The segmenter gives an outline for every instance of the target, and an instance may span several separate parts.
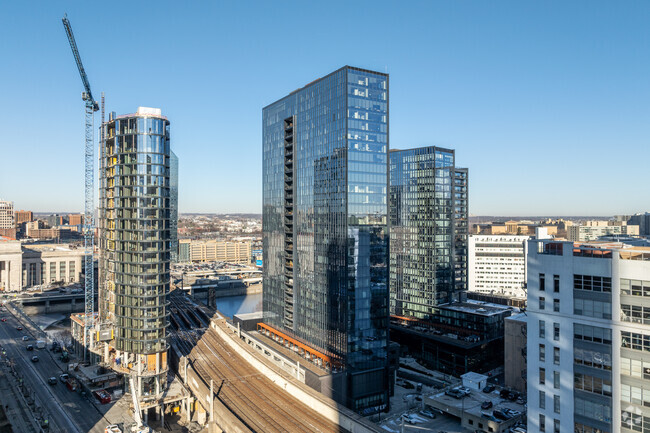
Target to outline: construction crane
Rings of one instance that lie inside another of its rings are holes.
[[[84,226],[83,230],[84,236],[85,260],[85,304],[84,327],[84,341],[86,348],[90,349],[92,344],[91,329],[93,325],[94,301],[94,267],[93,263],[94,245],[94,113],[99,110],[98,104],[93,98],[89,82],[80,57],[71,26],[66,14],[62,20],[66,33],[84,88],[82,99],[85,103],[85,193]],[[86,360],[87,350],[84,350],[84,360]]]

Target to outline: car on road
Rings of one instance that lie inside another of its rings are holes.
[[[6,322],[7,320],[7,318],[6,317],[2,317],[4,318],[0,319],[2,322]]]
[[[17,328],[16,326],[16,330],[21,331],[23,330],[22,326],[18,326]]]
[[[27,345],[26,348],[27,351],[33,351],[34,349],[33,345],[29,344],[31,345]]]
[[[51,385],[56,385],[58,381],[57,381],[56,377],[51,377],[48,379],[48,383]]]
[[[36,356],[32,356],[31,361],[35,363],[39,361],[39,360],[38,356],[34,355]]]
[[[493,385],[488,385],[484,387],[483,390],[484,393],[490,393],[494,391],[495,390],[495,386]]]
[[[488,409],[492,408],[493,404],[492,401],[484,401],[481,405],[481,409]]]
[[[69,375],[64,373],[59,376],[59,378],[62,383],[66,383],[68,381]]]
[[[22,339],[24,341],[28,341],[30,340],[29,336],[23,336]]]

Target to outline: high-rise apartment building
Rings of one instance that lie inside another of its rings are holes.
[[[15,225],[18,226],[23,223],[25,223],[33,221],[33,212],[31,211],[27,211],[22,210],[18,211],[15,211]]]
[[[15,228],[14,215],[14,209],[13,202],[8,201],[0,200],[0,229],[11,229]]]
[[[469,265],[469,290],[474,292],[503,295],[513,297],[526,298],[525,288],[526,280],[526,257],[528,236],[504,235],[470,235],[468,259]]]
[[[283,339],[306,357],[331,372],[334,376],[330,393],[333,398],[357,411],[372,407],[385,408],[388,404],[388,237],[386,193],[388,170],[388,75],[346,66],[293,92],[263,109],[263,193],[264,329],[269,334],[284,335]]]
[[[639,234],[643,236],[650,236],[650,213],[646,212],[644,213],[639,213],[631,216],[627,222],[628,225],[635,225],[639,226]]]
[[[69,214],[68,217],[68,224],[71,225],[82,225],[83,223],[84,215],[82,214]]]
[[[178,246],[178,179],[179,161],[177,156],[174,152],[170,150],[170,236],[171,234],[170,258],[172,262],[178,262],[179,247]]]
[[[113,339],[107,342],[105,350],[106,362],[128,369],[137,376],[137,394],[143,396],[160,394],[167,384],[167,350],[166,329],[168,325],[167,301],[170,288],[170,261],[172,204],[170,200],[170,123],[159,109],[139,107],[137,113],[120,116],[110,113],[100,151],[99,260],[99,308],[101,327],[113,329]]]
[[[544,240],[530,241],[528,253],[528,313],[527,329],[528,431],[545,432],[575,431],[580,433],[609,432],[633,433],[650,430],[650,314],[646,298],[650,293],[650,248],[629,246],[619,243],[578,243]]]
[[[390,292],[391,314],[422,319],[427,319],[438,313],[436,306],[461,300],[460,294],[467,290],[467,244],[468,228],[467,169],[456,168],[454,151],[436,147],[426,147],[406,150],[390,150],[389,212],[390,220]]]

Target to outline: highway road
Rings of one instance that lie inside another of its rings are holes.
[[[59,375],[63,373],[66,365],[58,360],[58,355],[47,349],[29,351],[25,350],[28,344],[37,345],[27,325],[22,323],[8,311],[0,311],[0,317],[7,317],[7,322],[0,322],[0,344],[6,352],[6,356],[2,356],[3,363],[6,357],[13,362],[15,368],[35,397],[38,406],[42,406],[48,417],[51,432],[68,432],[72,433],[103,432],[104,427],[110,423],[96,406],[89,399],[76,392],[69,391],[65,385],[58,380]],[[57,385],[49,385],[47,381],[49,377],[57,377]],[[39,362],[33,363],[30,358],[35,355],[39,357]],[[30,341],[21,341],[24,335],[30,337]],[[22,332],[16,329],[22,325]]]

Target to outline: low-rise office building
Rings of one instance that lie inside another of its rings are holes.
[[[574,242],[586,242],[595,240],[603,236],[618,235],[639,236],[639,225],[628,225],[624,222],[612,221],[589,221],[582,225],[575,225],[568,228],[567,233],[568,240]]]
[[[70,283],[79,282],[83,273],[82,265],[84,254],[83,248],[78,248],[56,244],[40,244],[30,245],[5,238],[0,238],[0,291],[11,292],[19,292],[28,288],[56,283]]]
[[[408,349],[410,354],[420,360],[430,368],[458,377],[471,371],[485,373],[503,365],[504,359],[504,319],[517,310],[508,306],[469,301],[465,301],[443,305],[439,305],[432,316],[425,320],[402,316],[391,316],[390,329],[390,338]]]
[[[179,258],[188,258],[192,262],[211,262],[216,261],[240,264],[250,264],[252,259],[250,242],[240,242],[209,240],[195,240],[183,239],[179,241]]]
[[[527,357],[527,317],[526,313],[519,313],[506,318],[504,329],[504,381],[506,387],[525,394],[526,393],[527,381],[526,377],[527,373],[526,361]]]

